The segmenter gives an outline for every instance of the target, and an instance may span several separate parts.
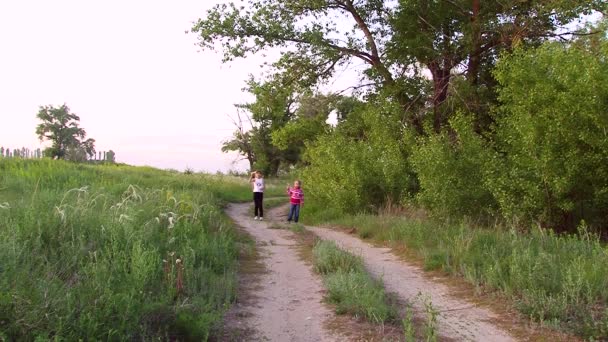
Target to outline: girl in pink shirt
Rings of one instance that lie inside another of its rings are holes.
[[[288,218],[288,222],[292,222],[292,219],[297,223],[299,219],[299,214],[301,206],[304,202],[304,194],[301,188],[301,183],[299,180],[295,180],[293,188],[287,187],[287,193],[290,197],[290,209]]]

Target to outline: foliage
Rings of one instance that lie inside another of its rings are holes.
[[[420,183],[420,192],[416,195],[421,205],[442,217],[454,217],[461,218],[465,216],[475,217],[492,215],[496,209],[496,202],[484,183],[484,171],[492,161],[493,154],[487,143],[473,131],[470,116],[461,115],[451,118],[450,125],[454,131],[438,134],[433,134],[426,138],[421,140],[413,150],[411,161]]]
[[[85,130],[79,126],[80,119],[78,115],[71,113],[69,108],[65,104],[57,108],[50,106],[41,106],[36,117],[42,122],[36,127],[36,133],[41,141],[48,140],[52,143],[51,147],[44,150],[45,155],[54,159],[67,159],[75,161],[85,161],[87,157],[91,157],[95,155],[94,139],[89,138],[85,140],[86,134]]]
[[[231,197],[250,195],[246,182],[238,183],[205,175],[185,175],[151,169],[109,165],[77,165],[45,159],[37,160],[1,159],[0,165],[0,237],[0,336],[9,340],[79,340],[150,340],[155,339],[206,340],[234,298],[236,282],[235,274],[237,254],[234,231],[219,209],[221,193]]]
[[[310,165],[303,171],[303,177],[308,193],[317,200],[339,211],[355,213],[360,210],[377,208],[388,202],[397,203],[415,189],[416,183],[407,159],[407,146],[400,139],[401,127],[392,119],[392,115],[398,115],[398,110],[389,104],[380,102],[380,106],[369,105],[361,112],[350,113],[348,121],[339,125],[333,134],[320,137],[306,152],[305,162]]]
[[[479,0],[460,0],[431,2],[423,0],[400,0],[390,23],[393,34],[387,48],[387,54],[392,59],[402,61],[413,61],[427,68],[432,77],[433,90],[429,100],[433,105],[433,127],[437,134],[447,122],[451,113],[449,109],[441,105],[447,100],[454,70],[463,64],[466,71],[466,80],[480,90],[496,86],[491,73],[497,58],[502,51],[510,50],[514,44],[536,45],[558,35],[565,39],[567,35],[560,35],[556,32],[569,32],[567,25],[576,20],[583,14],[589,14],[593,11],[606,11],[606,1],[596,0],[547,1],[525,2],[517,0],[486,2]],[[478,111],[476,115],[487,116],[488,112]],[[476,102],[476,98],[472,97],[472,103]]]
[[[533,50],[518,50],[511,56],[505,56],[498,65],[495,74],[501,85],[499,93],[502,105],[499,111],[497,134],[497,143],[500,156],[495,159],[488,178],[491,189],[506,217],[517,217],[528,220],[539,220],[549,227],[573,229],[582,218],[594,226],[605,226],[608,206],[608,137],[606,131],[608,124],[608,63],[605,58],[608,48],[608,43],[604,42],[594,51],[576,47],[565,47],[560,44],[552,43]]]

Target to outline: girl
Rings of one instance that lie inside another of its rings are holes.
[[[290,209],[288,218],[288,222],[292,222],[292,219],[297,223],[299,219],[299,214],[301,205],[303,205],[304,199],[304,194],[301,188],[301,183],[298,179],[294,183],[294,187],[290,188],[288,184],[287,189],[287,193],[290,197]]]
[[[250,181],[252,184],[253,190],[254,208],[255,206],[254,213],[255,215],[254,220],[263,220],[263,193],[265,186],[263,176],[260,171],[256,171],[251,174]]]

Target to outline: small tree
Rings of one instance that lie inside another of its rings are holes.
[[[91,156],[95,155],[94,139],[85,139],[86,133],[84,129],[79,127],[79,116],[70,112],[70,109],[65,104],[57,108],[50,106],[41,106],[36,117],[42,121],[36,128],[36,133],[41,141],[47,140],[52,142],[52,146],[44,150],[44,155],[56,159],[66,159],[70,150],[69,156],[75,160],[82,160],[84,154],[84,160]]]
[[[115,161],[115,152],[111,150],[109,150],[105,155],[105,159],[107,162],[114,163]]]

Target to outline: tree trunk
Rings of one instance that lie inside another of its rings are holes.
[[[451,67],[441,68],[436,62],[430,63],[429,68],[433,77],[434,92],[433,97],[433,107],[434,113],[433,128],[436,133],[440,132],[446,118],[444,117],[443,113],[440,109],[441,104],[447,99],[449,85],[451,78]]]
[[[472,24],[472,40],[473,44],[470,55],[468,64],[466,77],[469,82],[474,85],[477,85],[479,76],[478,77],[482,50],[481,45],[481,31],[479,15],[480,11],[480,0],[473,0],[472,9],[471,26]]]

